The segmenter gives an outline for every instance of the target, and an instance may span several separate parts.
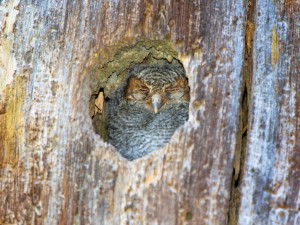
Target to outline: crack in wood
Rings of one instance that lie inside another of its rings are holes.
[[[247,7],[247,17],[244,42],[245,41],[244,61],[243,72],[242,70],[243,79],[241,87],[241,91],[242,93],[240,103],[239,130],[237,134],[237,141],[235,151],[234,165],[233,170],[231,184],[231,192],[229,208],[228,215],[228,225],[238,225],[238,219],[240,203],[241,198],[240,187],[242,180],[247,147],[248,130],[249,118],[249,107],[251,99],[251,87],[253,72],[253,38],[255,30],[254,20],[256,0],[249,0]]]

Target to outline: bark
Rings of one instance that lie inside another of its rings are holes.
[[[0,199],[0,224],[217,224],[300,224],[299,202],[300,170],[300,96],[299,1],[240,1],[236,0],[222,1],[172,1],[162,0],[114,1],[110,0],[68,1],[0,0]],[[130,162],[123,158],[93,130],[91,115],[91,101],[101,88],[114,85],[122,80],[122,74],[131,62],[143,62],[150,54],[157,60],[177,59],[182,62],[188,75],[191,92],[189,121],[177,130],[167,146],[146,157]],[[116,82],[112,82],[112,72],[117,74]]]
[[[299,204],[300,170],[299,103],[300,62],[299,45],[299,21],[300,1],[272,2],[257,0],[254,13],[255,31],[253,42],[253,72],[248,137],[245,161],[244,176],[241,186],[241,204],[239,212],[239,224],[300,224]]]

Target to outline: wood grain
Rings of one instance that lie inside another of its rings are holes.
[[[256,0],[255,21],[256,27],[253,45],[253,79],[251,96],[252,98],[249,110],[250,116],[246,159],[244,171],[244,177],[241,187],[241,206],[239,212],[239,224],[243,225],[252,224],[300,224],[299,203],[300,172],[299,119],[299,77],[300,73],[299,36],[299,16],[300,4],[296,1],[285,1],[285,5],[278,2]]]
[[[247,2],[234,0],[222,1],[178,0],[174,1],[156,0],[120,1],[116,0],[60,1],[13,0],[0,2],[0,81],[0,112],[0,224],[8,224],[208,224],[221,225],[228,224],[230,203],[235,196],[230,192],[235,158],[244,157],[235,154],[242,145],[240,132],[247,132],[239,125],[248,123],[247,153],[244,158],[243,179],[240,187],[241,200],[237,218],[229,221],[233,224],[297,224],[299,220],[299,129],[299,1],[256,1],[255,20],[247,23]],[[124,56],[125,49],[139,48],[138,43],[145,43],[141,48],[169,60],[176,54],[167,52],[163,43],[167,43],[178,52],[177,58],[182,62],[188,75],[191,94],[189,121],[175,133],[170,143],[164,148],[147,157],[131,162],[124,159],[94,132],[89,112],[89,101],[103,75],[95,74],[120,56],[116,53],[122,50],[122,57],[127,60],[122,66],[119,60],[114,65],[120,69],[130,64],[130,56],[137,62],[144,58],[137,54]],[[252,84],[243,77],[244,54],[253,59],[252,85],[249,89],[249,120],[240,121],[241,105],[245,85]],[[247,40],[246,24],[255,28],[255,35]],[[253,54],[248,48],[253,37]]]

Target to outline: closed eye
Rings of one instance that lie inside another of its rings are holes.
[[[139,89],[139,91],[144,92],[148,92],[149,91],[148,87],[145,86],[141,86]]]
[[[166,88],[167,93],[168,92],[175,92],[180,90],[180,88],[179,88],[175,86],[176,87],[172,87]]]

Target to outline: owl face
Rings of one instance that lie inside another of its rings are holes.
[[[126,159],[133,160],[139,158],[150,153],[157,149],[162,148],[170,139],[177,128],[188,120],[190,96],[188,82],[183,67],[171,64],[165,64],[161,65],[136,65],[132,67],[127,75],[125,83],[111,95],[111,99],[107,103],[106,111],[107,115],[108,140]]]
[[[134,76],[129,79],[126,89],[125,87],[124,99],[131,103],[136,103],[142,105],[147,109],[152,112],[157,113],[165,109],[169,105],[176,102],[189,102],[190,97],[189,93],[189,89],[188,82],[186,77],[180,76],[176,78],[171,80],[171,82],[156,82],[152,79],[149,83],[148,79],[144,79]]]

